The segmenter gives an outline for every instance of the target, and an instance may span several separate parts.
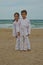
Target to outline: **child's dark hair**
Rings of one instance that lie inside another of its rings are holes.
[[[17,14],[19,18],[19,13],[17,12],[15,13],[14,14],[14,18],[16,14]]]
[[[17,14],[19,18],[19,13],[17,12],[15,13],[14,14],[14,18],[15,16]],[[15,20],[15,19],[12,21],[14,22]]]
[[[21,14],[25,12],[27,15],[27,11],[26,10],[22,10],[21,13]]]

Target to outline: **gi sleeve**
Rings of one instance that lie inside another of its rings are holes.
[[[16,31],[17,33],[20,32],[19,22],[16,27]]]
[[[31,34],[31,24],[29,19],[28,24],[28,28],[27,31],[28,29],[28,34]]]
[[[13,24],[13,35],[15,38],[16,34],[16,26],[14,22]]]

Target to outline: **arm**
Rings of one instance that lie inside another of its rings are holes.
[[[13,25],[13,37],[16,37],[16,26],[14,22]]]
[[[16,28],[17,34],[17,36],[20,36],[20,27],[19,23],[20,25],[19,21]]]
[[[32,34],[31,33],[31,25],[29,20],[28,22],[28,26],[27,31],[28,29],[28,35]]]

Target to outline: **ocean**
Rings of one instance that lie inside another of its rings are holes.
[[[31,28],[36,29],[43,29],[43,20],[30,20],[31,26]],[[7,28],[12,29],[13,27],[13,20],[0,20],[0,28]]]

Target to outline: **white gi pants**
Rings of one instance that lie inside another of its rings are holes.
[[[16,43],[15,50],[20,50],[20,37],[16,38]]]
[[[20,50],[26,50],[31,49],[30,46],[30,42],[28,36],[23,37],[25,36],[21,36],[20,39]]]

